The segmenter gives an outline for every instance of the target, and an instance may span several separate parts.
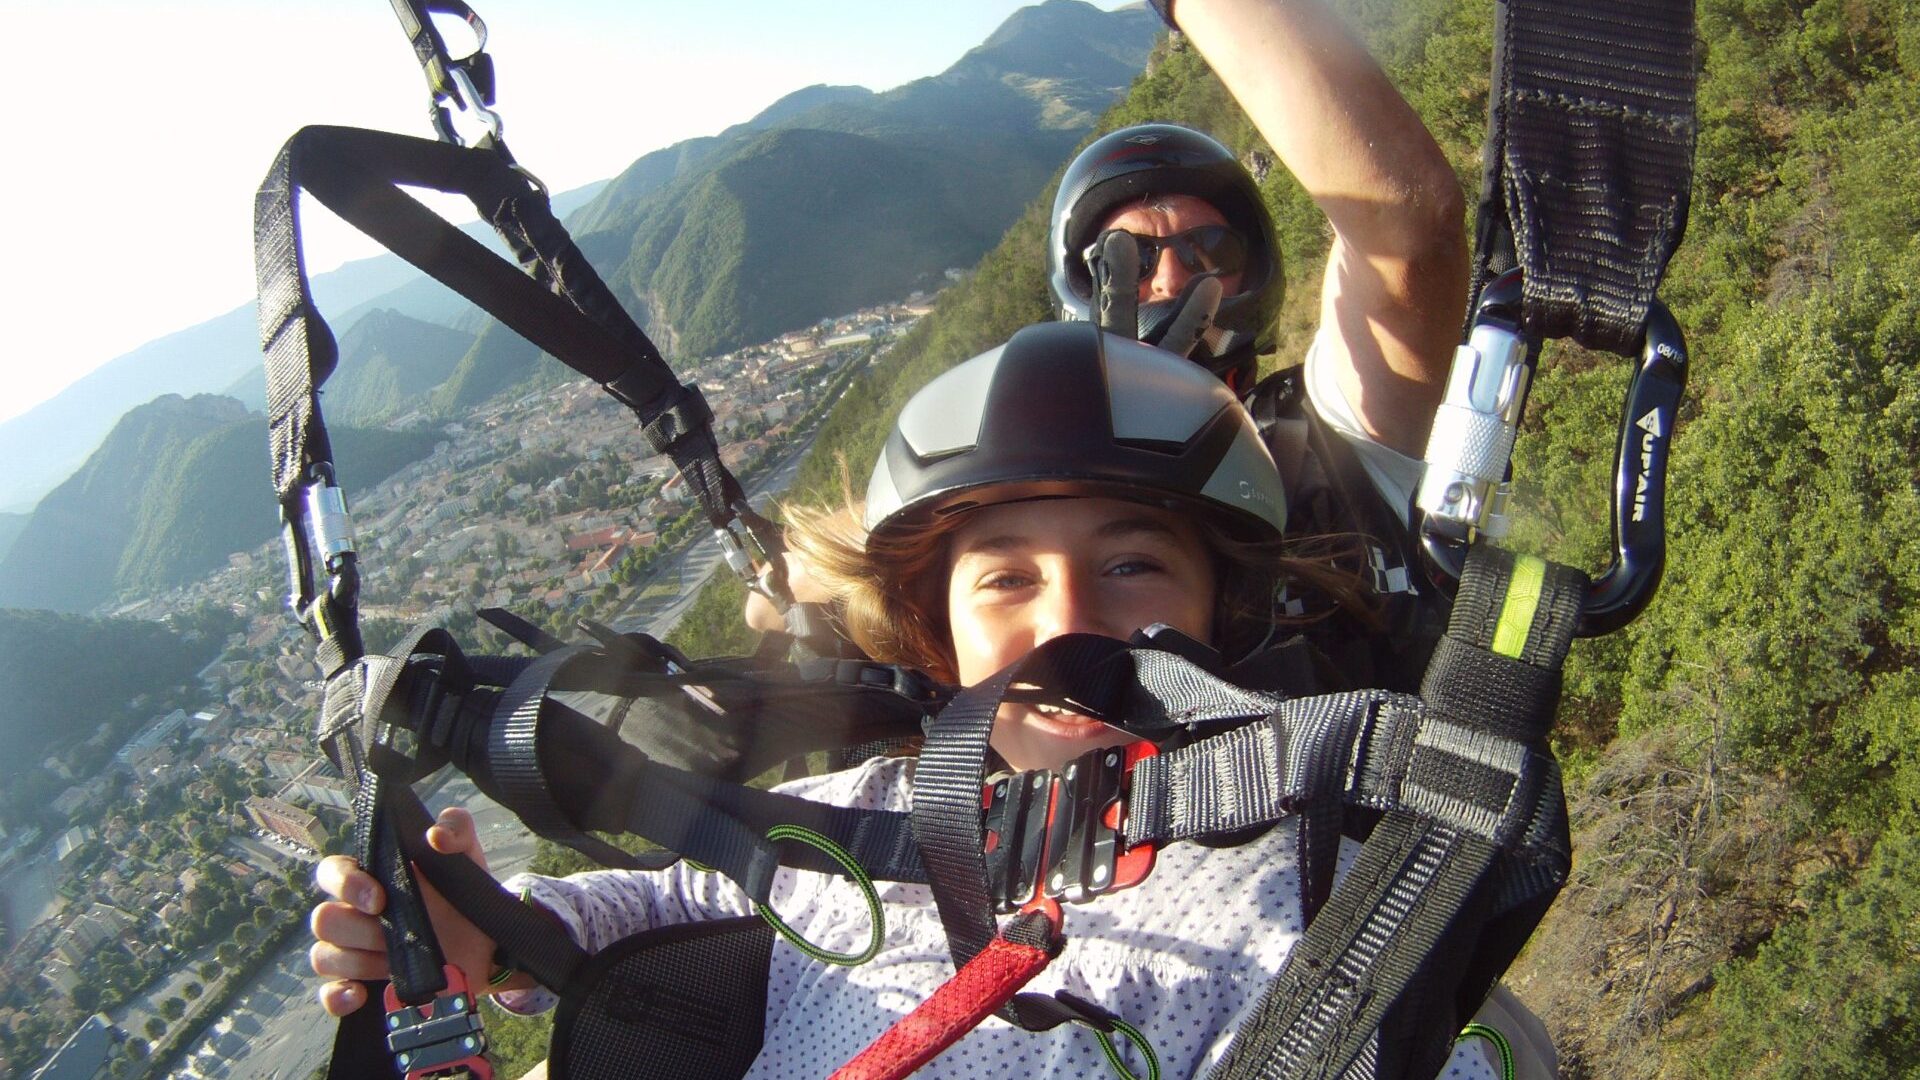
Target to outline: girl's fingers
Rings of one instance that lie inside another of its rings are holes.
[[[378,920],[341,901],[326,901],[315,906],[310,917],[310,932],[316,940],[344,948],[384,952],[386,945]]]
[[[384,896],[378,882],[370,875],[361,870],[353,860],[344,856],[326,856],[315,868],[315,883],[326,895],[345,902],[368,914],[378,913],[384,907]]]
[[[332,1016],[340,1017],[356,1011],[367,1001],[367,990],[363,984],[348,980],[338,980],[322,984],[317,994],[320,1005]]]
[[[315,973],[328,979],[375,980],[388,978],[390,971],[385,953],[343,948],[318,940],[309,949],[310,964]]]
[[[487,862],[478,840],[477,827],[470,813],[461,807],[450,807],[440,812],[434,825],[430,826],[425,835],[430,847],[443,854],[466,854],[483,869],[487,869]]]

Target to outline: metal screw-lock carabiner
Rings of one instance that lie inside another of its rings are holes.
[[[1537,351],[1520,332],[1521,277],[1517,269],[1492,280],[1482,292],[1467,343],[1457,348],[1442,401],[1436,413],[1425,456],[1427,467],[1415,501],[1429,523],[1452,539],[1465,540],[1475,533],[1497,538],[1506,534],[1506,482],[1512,451]]]
[[[1420,530],[1423,545],[1437,575],[1458,581],[1469,543],[1479,536],[1498,538],[1506,533],[1505,506],[1511,453],[1539,347],[1523,333],[1521,272],[1513,269],[1489,282],[1481,295],[1467,345],[1458,348],[1426,452],[1426,469],[1415,503],[1425,514]],[[1582,637],[1601,636],[1624,626],[1641,612],[1657,590],[1664,567],[1666,474],[1672,431],[1686,382],[1688,355],[1683,333],[1665,305],[1655,297],[1649,306],[1639,364],[1627,391],[1616,445],[1612,510],[1613,560],[1594,581],[1575,632]]]

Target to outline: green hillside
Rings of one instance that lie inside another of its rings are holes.
[[[1673,448],[1669,567],[1659,599],[1628,631],[1575,648],[1560,725],[1562,757],[1570,764],[1578,853],[1575,879],[1511,978],[1552,1027],[1568,1077],[1912,1076],[1920,1069],[1917,811],[1920,807],[1920,551],[1920,294],[1920,186],[1920,7],[1900,1],[1701,0],[1701,131],[1691,227],[1663,290],[1693,344],[1694,384]],[[838,454],[860,484],[899,405],[932,375],[1046,314],[1042,236],[1049,191],[889,357],[851,389],[833,414],[791,497],[818,501],[838,490]],[[1612,357],[1548,348],[1515,464],[1528,511],[1515,542],[1597,570],[1607,553],[1606,485],[1627,365]],[[1467,185],[1477,183],[1492,11],[1482,0],[1352,0],[1342,6],[1440,139]],[[1167,46],[1100,130],[1146,119],[1180,119],[1210,129],[1245,155],[1270,154],[1192,52]],[[1296,361],[1311,332],[1326,241],[1323,219],[1278,168],[1264,184],[1289,260],[1290,303],[1276,324],[1270,366]]]
[[[44,756],[93,738],[103,726],[124,736],[129,725],[152,718],[127,706],[135,698],[151,700],[186,682],[220,652],[228,628],[217,615],[208,617],[204,628],[183,632],[148,621],[85,618],[48,612],[0,609],[0,690],[8,704],[0,716],[0,819],[15,826],[37,819],[67,782],[39,767]],[[119,743],[104,738],[95,748],[93,764],[96,768]]]
[[[193,580],[224,564],[227,554],[256,547],[278,535],[278,513],[268,486],[261,483],[261,451],[267,436],[264,419],[256,414],[208,433],[183,446],[156,467],[156,475],[187,478],[181,484],[151,486],[136,508],[134,530],[121,554],[112,581],[117,593],[138,595]],[[395,432],[378,429],[342,428],[331,432],[341,474],[374,483],[430,452],[439,435],[431,431]]]
[[[158,477],[152,467],[202,435],[246,416],[245,409],[235,400],[209,395],[165,395],[126,414],[79,470],[40,502],[0,564],[0,607],[35,608],[80,612],[105,601],[112,593],[111,572],[135,527],[133,511]]]
[[[256,547],[277,534],[277,512],[265,476],[266,421],[234,400],[207,394],[188,399],[169,394],[127,414],[73,478],[48,495],[29,518],[0,563],[0,608],[34,608],[80,613],[119,597],[139,595],[194,579],[223,564],[228,554]],[[429,452],[438,436],[432,432],[391,432],[377,429],[338,428],[331,432],[342,473],[374,483]]]
[[[644,157],[569,223],[598,245],[603,237],[625,237],[626,249],[613,267],[596,258],[611,283],[669,351],[693,356],[721,352],[940,282],[943,270],[972,264],[993,244],[1086,128],[1140,70],[1158,25],[1143,8],[1108,13],[1076,0],[1050,0],[1020,11],[945,73],[875,95],[853,88],[815,87],[794,95],[747,125]]]

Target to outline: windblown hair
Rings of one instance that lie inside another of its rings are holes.
[[[789,546],[802,558],[811,577],[833,596],[848,637],[872,659],[915,667],[946,683],[958,681],[947,608],[949,539],[970,517],[958,513],[919,529],[874,541],[863,524],[863,508],[842,462],[840,504],[829,508],[783,507]],[[1196,522],[1213,563],[1218,584],[1212,644],[1229,660],[1236,660],[1261,647],[1278,632],[1307,625],[1343,608],[1367,626],[1379,621],[1359,576],[1347,567],[1365,554],[1357,536],[1339,534],[1284,541],[1252,542],[1238,538],[1205,517]],[[1283,587],[1290,594],[1308,593],[1325,602],[1315,615],[1289,617],[1277,609]]]

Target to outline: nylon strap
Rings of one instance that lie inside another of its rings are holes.
[[[1542,912],[1568,871],[1563,801],[1553,771],[1517,774],[1520,782],[1498,799],[1516,743],[1542,755],[1559,684],[1543,695],[1536,681],[1491,696],[1491,701],[1529,701],[1525,715],[1485,712],[1488,696],[1454,683],[1484,678],[1487,667],[1462,674],[1442,656],[1430,670],[1422,693],[1442,727],[1417,731],[1400,788],[1409,810],[1390,810],[1367,840],[1352,870],[1333,892],[1210,1075],[1214,1080],[1432,1076],[1438,1071],[1460,1025],[1459,1002],[1478,1000],[1512,956],[1479,957],[1487,924],[1515,911]],[[1485,651],[1525,605],[1507,608],[1514,556],[1480,544],[1470,553],[1448,632],[1457,646]],[[1517,658],[1496,657],[1502,664],[1558,671],[1589,585],[1579,572],[1549,565],[1542,567],[1540,595]],[[1495,952],[1518,947],[1514,935],[1496,925]],[[1519,890],[1497,879],[1504,874],[1523,883]],[[1522,860],[1515,855],[1529,843],[1539,845]],[[1489,814],[1489,804],[1508,806],[1503,814]]]
[[[1658,283],[1686,228],[1695,136],[1694,3],[1690,0],[1501,0],[1496,6],[1495,52],[1476,239],[1475,296],[1490,277],[1516,264],[1524,270],[1524,319],[1531,339],[1571,337],[1585,347],[1629,355],[1636,354]]]

